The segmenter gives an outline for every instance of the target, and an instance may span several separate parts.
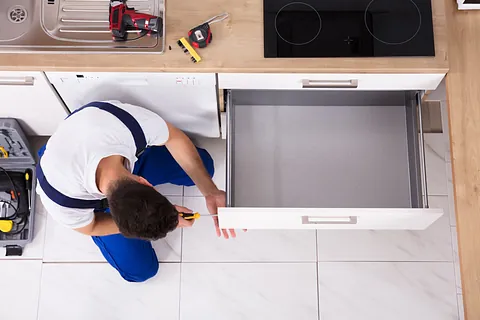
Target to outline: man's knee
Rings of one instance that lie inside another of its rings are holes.
[[[129,282],[143,282],[149,279],[154,277],[158,272],[159,268],[159,264],[155,262],[150,268],[146,269],[139,270],[136,272],[119,272],[122,277],[122,278]]]

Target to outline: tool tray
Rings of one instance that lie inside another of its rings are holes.
[[[5,169],[8,173],[8,177],[2,169],[0,169],[0,219],[6,219],[13,220],[13,229],[9,232],[4,232],[0,231],[0,247],[6,247],[6,255],[22,255],[24,246],[28,243],[32,241],[33,235],[36,192],[35,194],[36,183],[35,160],[26,137],[19,124],[15,119],[5,118],[0,118],[0,145],[8,153],[8,157],[5,157],[0,150],[0,168]],[[30,197],[28,194],[26,178],[25,178],[27,170],[29,171],[31,184]],[[12,196],[13,187],[9,177],[13,180],[13,183],[18,194],[14,200]],[[7,205],[1,206],[6,202],[10,202],[11,205]]]

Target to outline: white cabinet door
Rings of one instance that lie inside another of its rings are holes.
[[[0,117],[5,117],[16,118],[20,123],[23,129],[27,135],[52,135],[59,124],[68,114],[61,100],[55,92],[46,78],[44,73],[40,72],[0,72],[0,95],[2,99],[2,105],[0,108]]]
[[[443,209],[405,209],[395,208],[393,209],[365,208],[256,208],[219,208],[219,223],[221,228],[228,229],[232,228],[239,229],[362,229],[385,230],[421,230],[425,229],[443,215]]]
[[[92,101],[117,100],[146,108],[160,115],[164,119],[190,134],[209,137],[220,137],[219,117],[215,74],[151,73],[70,73],[48,72],[47,76],[57,90],[69,109],[72,111]]]
[[[226,89],[255,89],[284,90],[379,90],[383,91],[402,90],[435,90],[445,75],[441,73],[437,74],[267,74],[269,73],[255,74],[221,73],[218,76],[219,88]]]

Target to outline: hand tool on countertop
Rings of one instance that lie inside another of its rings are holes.
[[[111,0],[109,10],[109,25],[115,41],[126,41],[135,40],[152,32],[156,34],[163,34],[163,18],[145,13],[137,12],[133,7],[129,7],[125,4],[127,0]],[[141,30],[140,36],[134,39],[128,39],[128,30]]]
[[[201,61],[202,60],[200,56],[190,44],[186,38],[184,37],[183,37],[177,41],[177,43],[184,52],[186,54],[191,56],[191,58],[190,58],[193,63],[197,63]]]
[[[226,12],[225,12],[211,18],[199,25],[193,28],[188,32],[189,40],[193,47],[198,48],[204,48],[210,44],[212,40],[213,35],[211,31],[210,25],[224,20],[230,15]]]
[[[193,220],[198,219],[203,216],[206,217],[211,217],[218,216],[218,214],[211,214],[201,215],[201,214],[197,212],[193,213],[183,213],[181,212],[178,214],[186,220]]]

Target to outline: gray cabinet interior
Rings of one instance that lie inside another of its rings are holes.
[[[227,194],[229,206],[242,207],[302,207],[335,208],[422,208],[422,191],[416,105],[414,92],[292,91],[247,91],[235,90],[228,92],[227,112],[228,116]]]

